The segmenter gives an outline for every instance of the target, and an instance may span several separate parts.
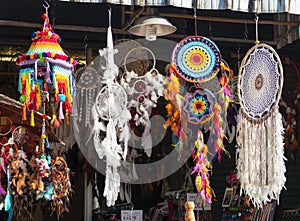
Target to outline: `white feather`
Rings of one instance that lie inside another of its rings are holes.
[[[144,151],[147,155],[149,157],[151,157],[152,151],[152,138],[150,129],[151,127],[151,123],[149,120],[147,123],[147,126],[145,126],[144,131],[142,135],[141,141],[142,139],[142,144]]]

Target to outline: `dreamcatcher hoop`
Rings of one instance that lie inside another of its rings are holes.
[[[29,139],[30,139],[28,130],[24,127],[23,126],[19,126],[15,128],[12,133],[12,137],[15,142],[22,147],[25,143],[29,141]]]
[[[11,132],[13,124],[12,125],[12,121],[9,117],[5,116],[2,116],[4,117],[0,117],[0,136],[5,136],[9,134]]]
[[[102,87],[102,89],[101,89],[96,97],[95,104],[96,110],[101,119],[108,121],[111,118],[117,118],[127,106],[127,95],[124,89],[119,84],[113,83],[110,88],[107,86]],[[109,107],[111,103],[112,101],[114,106],[115,104],[115,108],[111,108]],[[113,94],[113,101],[108,100]]]
[[[150,71],[154,69],[155,69],[156,65],[156,60],[154,54],[149,48],[145,47],[140,46],[142,47],[137,47],[130,50],[126,55],[124,61],[124,66],[125,72],[129,72],[127,68],[127,61],[129,57],[129,55],[133,52],[137,50],[145,50],[150,53],[153,59],[153,64],[151,69],[150,70]],[[137,60],[139,61],[138,58]]]
[[[214,115],[214,106],[216,102],[216,99],[213,93],[207,89],[203,88],[194,88],[196,89],[192,92],[187,92],[184,98],[185,98],[183,104],[183,112],[189,122],[193,124],[201,125],[205,124],[211,120]]]
[[[264,43],[260,43],[253,46],[246,54],[241,64],[238,75],[238,96],[242,111],[248,120],[256,122],[261,122],[267,119],[274,111],[278,106],[282,91],[283,83],[283,68],[279,57],[275,50],[270,46]]]
[[[172,54],[172,63],[175,64],[177,74],[186,81],[194,83],[197,82],[203,82],[208,81],[212,78],[219,72],[221,63],[221,55],[220,51],[215,43],[209,39],[205,37],[201,36],[190,36],[181,40],[175,47]]]
[[[114,42],[114,46],[118,51],[119,52],[114,55],[115,57],[115,62],[118,67],[123,67],[124,71],[127,70],[124,68],[128,68],[126,69],[134,71],[139,74],[143,74],[146,73],[146,72],[149,67],[149,65],[147,51],[143,50],[142,46],[136,41],[129,39],[120,39],[115,41]],[[130,67],[126,67],[126,63],[128,62],[128,66]],[[130,52],[131,56],[130,58],[128,54]],[[134,60],[130,61],[131,57]],[[125,62],[127,56],[127,61],[127,62],[126,61]],[[138,50],[133,50],[133,49],[137,49]]]

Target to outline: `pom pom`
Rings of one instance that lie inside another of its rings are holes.
[[[36,105],[32,102],[28,105],[28,109],[31,111],[37,110],[36,109]]]
[[[47,119],[47,115],[45,114],[43,114],[42,117],[43,119]]]
[[[21,95],[19,98],[20,102],[25,103],[26,101],[26,96],[25,95]]]
[[[46,139],[47,138],[46,134],[42,134],[41,137],[42,139]]]
[[[47,18],[47,14],[45,12],[43,15],[42,13],[42,18],[45,20]]]
[[[59,94],[59,101],[61,102],[65,102],[66,100],[66,95],[64,94]]]

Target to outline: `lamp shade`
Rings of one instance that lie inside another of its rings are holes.
[[[135,25],[129,29],[129,33],[139,36],[145,36],[147,40],[151,41],[156,40],[156,36],[162,36],[167,35],[173,33],[178,29],[170,23],[167,19],[157,16],[145,16],[141,18],[140,18],[136,21]]]

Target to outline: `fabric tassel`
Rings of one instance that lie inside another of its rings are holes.
[[[34,111],[31,111],[30,121],[30,125],[31,127],[35,127],[34,113]]]
[[[64,118],[63,110],[62,103],[63,102],[60,102],[59,109],[59,120],[63,120]]]
[[[4,201],[4,210],[8,212],[9,216],[8,215],[7,221],[11,221],[13,216],[13,211],[12,207],[13,201],[11,195],[8,193],[5,198]]]
[[[27,120],[26,111],[26,104],[23,105],[22,114],[22,121],[26,121]]]
[[[69,113],[67,109],[66,110],[65,119],[65,123],[68,127],[69,125]]]

